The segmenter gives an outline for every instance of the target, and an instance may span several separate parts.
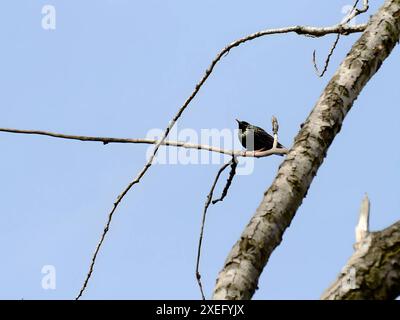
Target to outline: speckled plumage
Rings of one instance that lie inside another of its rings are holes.
[[[272,149],[273,145],[274,138],[263,129],[259,127],[252,125],[245,121],[235,120],[238,122],[239,130],[238,136],[241,143],[243,147],[250,151],[267,150]],[[284,148],[278,141],[277,148]]]

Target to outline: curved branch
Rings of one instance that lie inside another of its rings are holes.
[[[354,26],[345,26],[335,25],[330,27],[322,28],[303,26],[294,26],[286,28],[270,29],[257,32],[237,40],[233,42],[220,51],[211,63],[200,80],[196,85],[194,89],[186,100],[181,106],[166,128],[160,140],[156,141],[154,149],[149,158],[135,178],[131,181],[117,198],[114,203],[112,208],[108,215],[107,221],[99,242],[95,250],[86,276],[83,284],[76,298],[79,299],[82,295],[86,288],[93,271],[94,265],[100,248],[107,234],[114,214],[117,208],[125,196],[135,184],[139,183],[142,178],[151,166],[161,145],[163,145],[171,130],[177,121],[198,93],[203,85],[209,77],[220,60],[232,49],[244,43],[257,38],[272,34],[295,33],[302,35],[317,37],[323,36],[327,34],[336,33],[347,35],[352,33],[361,32],[365,29],[366,24],[361,24]],[[112,141],[103,142],[108,143]],[[275,153],[279,151],[274,150]]]
[[[227,195],[228,192],[236,173],[236,169],[238,164],[238,162],[235,156],[233,156],[230,164],[231,168],[228,178],[224,187],[221,195],[219,198],[212,200],[212,204],[214,205],[219,202],[223,201]]]
[[[363,0],[363,6],[361,9],[357,8],[357,7],[359,0],[357,0],[354,5],[353,8],[347,17],[345,17],[342,23],[343,24],[344,24],[348,23],[358,15],[359,15],[368,11],[369,7],[369,1],[367,0]]]
[[[312,57],[314,69],[318,77],[323,77],[326,72],[328,69],[329,63],[335,49],[338,43],[340,38],[340,34],[337,34],[335,41],[334,41],[326,59],[325,62],[323,70],[320,72],[317,65],[316,60],[316,50],[313,51],[313,53]]]
[[[320,72],[317,65],[316,60],[316,50],[313,51],[313,65],[316,73],[318,77],[323,77],[326,72],[328,69],[329,64],[331,57],[333,54],[339,41],[341,35],[342,34],[338,33],[335,40],[332,45],[327,57],[325,60],[324,67],[322,71]],[[354,4],[352,9],[347,17],[346,16],[340,24],[340,25],[344,26],[348,23],[358,15],[364,13],[368,10],[369,6],[368,4],[368,0],[364,0],[363,3],[363,8],[358,10],[357,6],[360,0],[356,0]]]
[[[286,28],[264,30],[250,35],[233,42],[219,52],[210,65],[201,79],[196,85],[194,90],[179,109],[166,128],[161,138],[156,144],[150,157],[134,180],[128,184],[128,185],[117,198],[108,216],[107,222],[98,244],[93,255],[89,270],[84,282],[76,299],[80,298],[85,290],[92,273],[95,262],[100,248],[109,229],[113,215],[120,203],[125,196],[135,184],[139,183],[141,179],[145,174],[152,164],[160,147],[168,136],[172,128],[195,97],[197,95],[201,88],[213,71],[218,62],[232,49],[244,43],[254,39],[268,35],[294,32],[298,34],[308,35],[318,37],[332,33],[337,33],[348,34],[361,31],[365,29],[365,25],[351,26],[347,26],[344,28],[338,24],[332,27],[320,28],[301,26],[297,26]]]
[[[200,262],[202,246],[206,217],[209,206],[212,201],[214,191],[218,181],[222,173],[228,166],[232,165],[232,163],[236,163],[235,157],[232,157],[232,160],[226,163],[219,169],[208,194],[206,200],[203,211],[201,226],[199,239],[197,253],[196,266],[195,270],[195,274],[201,294],[203,300],[206,300],[201,280],[200,267]]]
[[[279,168],[277,175],[272,184],[265,194],[256,212],[226,259],[224,266],[218,277],[213,296],[214,299],[250,299],[257,288],[258,280],[262,271],[274,249],[280,244],[284,232],[289,226],[298,208],[301,204],[328,150],[336,135],[340,130],[344,119],[356,98],[369,80],[376,72],[399,40],[400,32],[400,0],[386,0],[384,4],[370,20],[364,33],[354,45],[328,84],[308,118],[300,130],[285,160]]]

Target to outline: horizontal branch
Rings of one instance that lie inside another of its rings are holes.
[[[0,132],[4,132],[22,134],[40,135],[63,139],[94,142],[100,142],[104,144],[113,143],[151,144],[155,144],[159,143],[159,140],[147,139],[119,138],[105,137],[87,136],[63,134],[37,130],[25,130],[5,128],[0,128]],[[191,149],[203,150],[218,153],[239,157],[253,157],[257,158],[266,157],[272,155],[286,154],[288,150],[284,148],[274,148],[264,151],[254,151],[232,150],[224,149],[212,146],[199,144],[189,143],[181,141],[167,141],[162,141],[161,145],[179,147]]]
[[[302,35],[318,37],[333,33],[338,33],[346,35],[353,33],[365,31],[366,25],[346,26],[338,25],[329,27],[321,28],[305,26],[296,26],[284,28],[271,29],[260,31],[239,39],[231,43],[220,51],[213,60],[196,86],[189,96],[181,106],[169,123],[160,139],[154,142],[148,142],[156,145],[154,149],[143,167],[136,176],[119,195],[114,203],[112,208],[109,213],[106,225],[93,255],[89,270],[82,287],[76,299],[80,298],[85,290],[92,273],[97,256],[101,246],[109,229],[113,215],[122,200],[134,185],[139,183],[142,178],[151,166],[161,145],[164,145],[165,141],[174,125],[181,116],[200,90],[203,85],[209,77],[220,60],[234,48],[244,43],[263,36],[274,34],[280,34],[293,32]],[[265,151],[261,153],[252,152],[251,156],[258,157],[274,154],[280,154],[287,153],[287,150],[279,149]],[[110,139],[106,141],[89,139],[83,139],[86,137],[80,137],[76,140],[89,141],[100,141],[106,144],[112,142],[126,142],[136,143],[127,139],[117,141]],[[34,134],[36,132],[23,132],[15,130],[7,132]],[[208,147],[207,150],[211,151],[215,151],[213,147]],[[236,155],[234,151],[226,153],[230,155]],[[237,154],[237,156],[250,156],[246,154]]]
[[[314,37],[321,37],[330,34],[337,34],[348,35],[354,33],[362,32],[366,29],[366,24],[360,24],[352,26],[346,25],[337,24],[332,26],[326,27],[300,26],[299,25],[295,26],[286,27],[273,29],[268,29],[257,32],[235,41],[225,48],[226,51],[229,51],[230,49],[250,40],[267,35],[275,34],[292,33]]]

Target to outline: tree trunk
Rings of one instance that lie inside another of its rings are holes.
[[[384,4],[369,22],[366,29],[360,38],[355,44],[328,84],[311,113],[301,128],[285,160],[281,165],[275,179],[270,187],[265,193],[260,205],[239,239],[232,249],[218,277],[213,296],[214,299],[250,299],[257,288],[258,280],[261,273],[274,249],[280,244],[284,232],[291,222],[323,160],[332,141],[341,128],[342,123],[352,104],[368,81],[376,72],[399,40],[400,28],[400,0],[386,0]]]
[[[361,241],[356,250],[336,280],[326,291],[322,296],[322,299],[337,300],[371,299],[378,300],[395,299],[400,293],[400,221],[382,231],[370,233]]]

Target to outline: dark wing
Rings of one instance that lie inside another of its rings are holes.
[[[273,145],[274,138],[263,129],[259,127],[255,126],[254,127],[255,134],[259,140],[260,148],[262,147],[266,149],[271,149]],[[278,141],[277,148],[284,148],[283,144],[282,146]]]

